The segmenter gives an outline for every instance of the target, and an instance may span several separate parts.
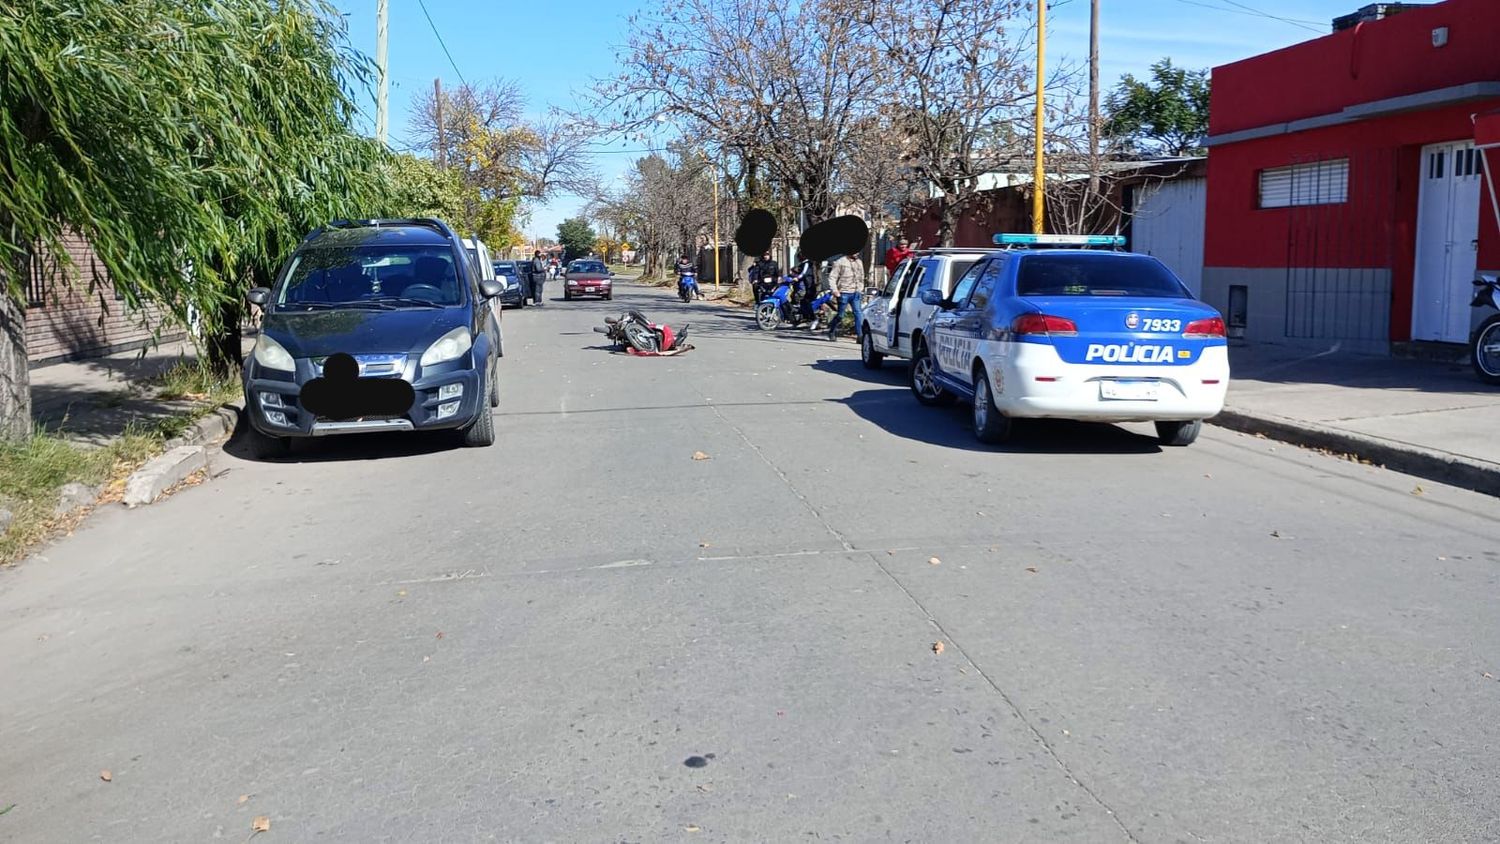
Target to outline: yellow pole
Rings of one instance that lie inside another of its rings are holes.
[[[1045,233],[1044,214],[1044,155],[1043,151],[1044,135],[1044,105],[1043,101],[1044,85],[1045,33],[1045,20],[1046,0],[1038,0],[1038,37],[1036,79],[1035,148],[1034,160],[1033,207],[1033,234],[1041,234]]]
[[[714,186],[714,233],[713,237],[714,249],[714,264],[715,286],[716,292],[721,289],[720,280],[719,214],[719,186],[716,173],[715,175]]]

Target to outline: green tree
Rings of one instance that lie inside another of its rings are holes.
[[[73,231],[88,240],[127,307],[154,301],[182,322],[196,308],[211,335],[209,358],[223,370],[238,366],[242,292],[252,283],[268,281],[283,255],[314,225],[382,204],[389,183],[379,166],[387,154],[351,131],[356,93],[366,77],[364,61],[347,49],[342,20],[323,0],[214,0],[14,0],[0,5],[0,211],[0,427],[0,436],[24,436],[30,429],[24,305],[31,256],[44,251],[67,266],[61,238]]]
[[[558,241],[564,248],[565,261],[588,255],[594,248],[596,240],[596,235],[594,230],[584,218],[574,217],[565,220],[558,225]]]
[[[1169,58],[1164,58],[1151,66],[1151,81],[1141,81],[1128,74],[1123,77],[1108,100],[1105,133],[1130,148],[1181,156],[1201,152],[1207,135],[1209,99],[1208,71],[1187,69],[1174,66]]]

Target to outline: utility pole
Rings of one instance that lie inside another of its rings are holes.
[[[1044,198],[1044,125],[1045,31],[1046,0],[1037,0],[1038,18],[1038,34],[1036,82],[1035,141],[1033,195],[1033,234],[1041,234],[1045,233],[1044,216],[1045,203]]]
[[[714,215],[713,237],[714,253],[714,268],[715,288],[716,292],[721,289],[720,266],[720,253],[719,240],[720,236],[719,205],[719,185],[718,172],[714,173],[713,193]]]
[[[1100,97],[1099,82],[1099,20],[1100,0],[1091,0],[1089,66],[1089,163],[1090,171],[1088,196],[1083,210],[1085,215],[1089,212],[1090,204],[1100,193],[1100,125],[1099,102]]]
[[[388,62],[388,0],[377,0],[376,45],[377,87],[376,138],[381,147],[386,147],[388,127],[388,105],[389,85]]]
[[[446,167],[446,155],[445,128],[443,112],[443,97],[440,79],[434,79],[434,85],[435,119],[438,139],[437,162],[439,167]]]

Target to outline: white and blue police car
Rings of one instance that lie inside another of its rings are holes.
[[[1225,324],[1219,312],[1196,298],[1166,266],[1151,256],[1121,251],[1123,236],[1000,235],[994,241],[1002,248],[973,265],[954,286],[947,299],[936,289],[923,292],[924,301],[936,306],[914,351],[909,376],[913,395],[924,405],[950,404],[960,399],[972,400],[974,433],[982,442],[997,443],[1009,439],[1015,418],[1053,418],[1107,422],[1153,422],[1163,445],[1185,446],[1197,439],[1203,421],[1223,409],[1229,377]]]

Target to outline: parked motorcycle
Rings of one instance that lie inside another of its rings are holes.
[[[795,276],[788,275],[784,277],[781,283],[756,306],[756,320],[759,327],[764,330],[773,330],[785,323],[795,327],[806,319],[808,313],[816,315],[819,309],[831,299],[831,294],[825,293],[807,303],[794,303],[794,293],[802,294],[806,284]]]
[[[1476,373],[1481,380],[1489,384],[1500,385],[1500,312],[1490,315],[1474,332],[1471,347],[1471,362]],[[1482,274],[1473,281],[1476,290],[1470,307],[1500,311],[1500,302],[1496,299],[1500,290],[1500,274]]]
[[[679,273],[678,284],[678,291],[681,301],[685,303],[689,302],[693,299],[702,299],[702,294],[698,286],[696,270],[684,270]]]
[[[675,329],[667,325],[651,323],[641,312],[633,310],[617,316],[605,317],[605,326],[595,326],[594,331],[608,336],[619,349],[633,354],[650,356],[675,354],[694,348],[687,343],[688,325]]]

